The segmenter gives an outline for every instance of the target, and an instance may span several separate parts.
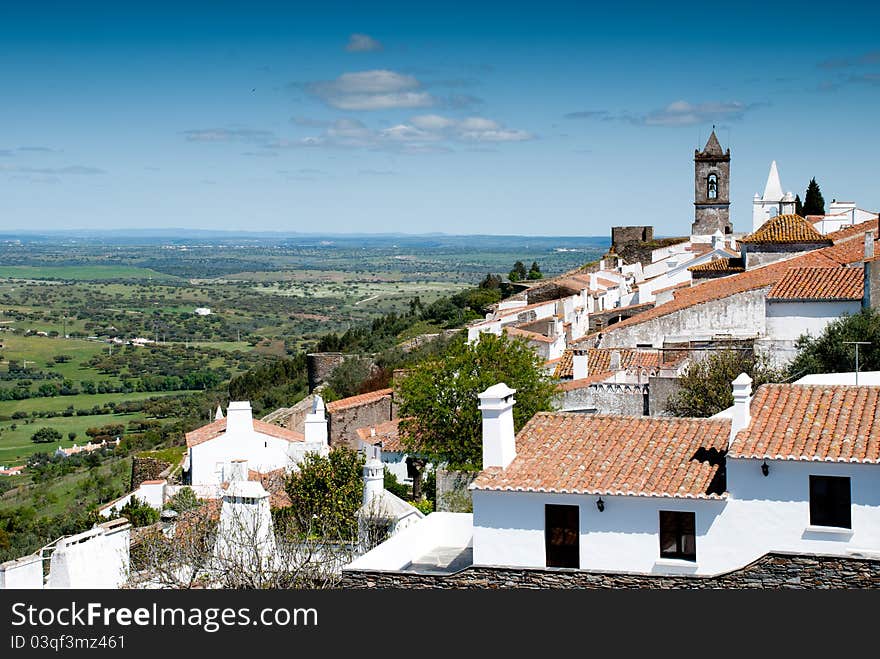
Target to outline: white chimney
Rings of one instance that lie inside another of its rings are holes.
[[[373,499],[380,495],[384,489],[384,467],[381,461],[381,450],[375,447],[375,452],[370,451],[369,456],[364,465],[363,470],[364,489],[363,492],[363,505],[367,505],[371,503]]]
[[[226,434],[249,433],[253,433],[253,423],[251,406],[249,401],[235,401],[229,403],[227,410]]]
[[[724,235],[723,235],[718,228],[712,236],[712,250],[720,250],[724,248],[724,242],[725,244]]]
[[[748,427],[751,419],[750,414],[750,406],[752,390],[752,380],[746,373],[741,373],[732,383],[733,398],[734,400],[730,439],[729,446],[732,442],[739,431]]]
[[[610,370],[615,371],[620,370],[621,366],[621,355],[619,351],[616,350],[611,353],[610,360]]]
[[[868,231],[865,233],[864,244],[864,255],[866,261],[874,257],[874,231]]]
[[[482,435],[483,465],[484,469],[495,466],[505,468],[516,456],[516,452],[513,413],[513,407],[516,401],[512,398],[515,390],[510,388],[504,383],[499,383],[490,387],[478,396],[480,400],[479,408],[482,414]]]
[[[231,460],[230,467],[229,481],[248,481],[248,468],[247,470],[248,461],[243,459]]]
[[[224,418],[224,416],[222,412],[221,406],[218,404],[215,414],[215,420],[219,420]]]
[[[589,374],[588,363],[588,356],[589,350],[585,348],[578,348],[573,350],[572,359],[573,379],[576,380],[587,378]]]
[[[316,444],[327,445],[328,439],[327,421],[325,414],[325,406],[321,395],[315,395],[312,406],[312,410],[306,417],[304,424],[304,435],[306,444]]]

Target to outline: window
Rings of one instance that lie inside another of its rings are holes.
[[[824,526],[846,528],[851,528],[851,505],[850,478],[844,477],[814,476],[812,474],[809,478],[810,488],[810,524],[816,526]]]
[[[578,506],[547,504],[545,508],[545,533],[546,567],[579,568],[579,510]]]
[[[669,558],[696,561],[695,534],[695,513],[691,512],[667,511],[660,511],[660,558]]]
[[[707,199],[717,199],[717,174],[710,174],[707,179]]]

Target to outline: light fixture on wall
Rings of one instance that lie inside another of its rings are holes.
[[[601,497],[597,499],[596,504],[599,511],[599,512],[603,512],[605,507],[605,503]]]
[[[769,465],[768,465],[765,460],[761,466],[761,469],[762,473],[765,477],[769,475]]]

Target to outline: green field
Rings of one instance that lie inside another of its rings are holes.
[[[113,279],[162,280],[172,280],[177,278],[148,268],[120,265],[87,265],[65,266],[0,266],[0,278],[36,280],[47,279],[86,281],[96,281]]]
[[[32,454],[38,452],[54,452],[59,446],[67,448],[74,443],[81,445],[88,442],[90,438],[85,433],[86,429],[113,423],[121,423],[126,424],[130,421],[145,417],[140,413],[58,417],[50,419],[36,419],[31,423],[25,423],[21,420],[16,422],[3,422],[0,426],[0,464],[6,465],[21,464]],[[63,437],[63,442],[51,444],[38,444],[31,441],[31,436],[38,430],[45,427],[51,427],[59,431]],[[76,432],[77,436],[74,441],[68,439],[68,432]],[[16,430],[11,429],[12,424],[16,424]]]
[[[79,394],[71,396],[61,396],[34,398],[16,401],[0,401],[0,417],[10,417],[14,412],[23,411],[29,413],[33,411],[42,412],[55,411],[60,415],[66,407],[72,406],[76,409],[89,409],[96,405],[102,406],[110,402],[120,403],[128,401],[145,400],[151,398],[186,394],[192,392],[180,391],[171,391],[167,392],[140,392],[96,394]]]

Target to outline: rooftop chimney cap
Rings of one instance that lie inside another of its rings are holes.
[[[251,410],[250,401],[230,401],[227,410],[227,415],[230,411],[241,410]]]
[[[508,398],[514,394],[516,390],[509,387],[504,382],[499,382],[478,395],[478,397],[481,401],[488,402],[497,399],[504,399]]]
[[[734,380],[731,384],[741,386],[750,385],[754,381],[747,374],[743,372]]]

